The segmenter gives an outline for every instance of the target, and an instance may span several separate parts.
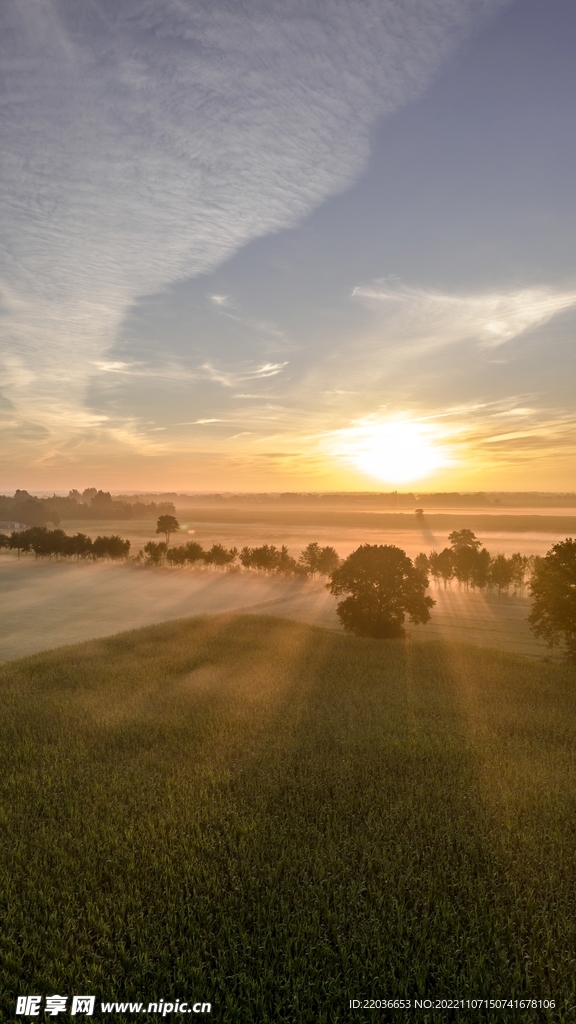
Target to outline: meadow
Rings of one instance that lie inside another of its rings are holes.
[[[452,642],[372,641],[271,617],[225,615],[173,621],[1,665],[1,814],[7,836],[2,855],[2,1013],[13,1022],[15,997],[23,993],[91,993],[106,1001],[201,1000],[211,1002],[213,1021],[274,1024],[415,1019],[432,1022],[456,1019],[449,1011],[349,1010],[349,999],[554,999],[554,1009],[458,1011],[466,1020],[573,1022],[576,1004],[575,805],[576,676],[568,667]],[[117,1013],[113,1020],[147,1020],[149,1015]]]

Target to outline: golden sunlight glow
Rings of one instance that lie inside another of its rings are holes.
[[[371,477],[392,483],[402,483],[418,480],[454,463],[440,439],[440,433],[434,425],[416,420],[403,419],[382,421],[363,419],[349,428],[336,432],[335,444],[331,449],[331,454],[344,459]]]

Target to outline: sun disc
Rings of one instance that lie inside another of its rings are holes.
[[[381,423],[365,422],[340,433],[342,444],[338,453],[367,475],[392,483],[404,483],[425,477],[451,462],[431,425],[416,421],[401,420]]]

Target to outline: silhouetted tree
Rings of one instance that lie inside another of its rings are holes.
[[[474,533],[470,529],[464,528],[457,531],[453,531],[448,538],[449,541],[453,550],[456,550],[463,547],[477,549],[481,547],[481,541],[476,538]]]
[[[307,574],[314,576],[319,571],[318,567],[321,551],[320,545],[316,542],[310,542],[307,546],[301,553],[299,557],[299,562]]]
[[[168,550],[166,555],[166,559],[172,566],[183,566],[186,562],[186,549],[184,545],[179,547],[174,547]]]
[[[489,552],[485,549],[481,549],[481,543],[470,529],[464,528],[450,534],[448,538],[451,545],[453,574],[459,583],[464,583],[467,589],[470,585],[480,587],[487,586],[490,561]]]
[[[166,538],[166,544],[168,548],[170,536],[181,528],[177,519],[171,515],[161,515],[157,521],[156,534],[164,534]]]
[[[277,566],[279,554],[278,549],[273,545],[265,545],[254,548],[246,546],[240,551],[240,562],[246,568],[254,568],[266,571],[273,571]]]
[[[451,549],[445,548],[439,553],[435,551],[431,552],[429,558],[429,572],[438,584],[440,577],[444,582],[444,588],[447,584],[454,576],[454,553]]]
[[[204,551],[201,545],[197,542],[191,541],[183,547],[186,553],[186,560],[189,564],[193,564],[203,559],[204,555]]]
[[[54,529],[56,530],[46,531],[46,536],[43,543],[41,543],[39,553],[50,556],[54,554],[63,556],[67,539],[66,533],[60,529]]]
[[[514,575],[514,564],[511,559],[507,559],[505,555],[501,554],[497,554],[491,561],[489,573],[489,585],[497,589],[499,594],[508,590],[513,581]]]
[[[429,558],[425,553],[420,553],[414,558],[414,563],[415,567],[427,574],[430,569]]]
[[[329,546],[322,547],[316,542],[310,542],[302,552],[299,558],[299,562],[306,572],[308,574],[313,576],[317,574],[328,576],[338,567],[340,559],[335,549]]]
[[[473,581],[478,565],[478,549],[471,547],[462,546],[452,550],[452,560],[453,574],[459,584],[465,584],[467,588]]]
[[[209,551],[203,553],[203,558],[206,564],[212,564],[218,567],[222,567],[233,562],[238,554],[237,549],[233,548],[229,550],[219,543],[214,543]]]
[[[511,581],[516,591],[524,589],[529,571],[529,558],[518,552],[511,555],[510,560],[512,570],[511,575]]]
[[[531,628],[535,635],[544,639],[550,648],[562,643],[565,645],[567,659],[576,666],[576,541],[570,537],[552,547],[545,556],[537,561],[530,584],[530,592],[533,599],[532,609],[528,619]]]
[[[430,609],[436,602],[425,594],[428,584],[428,579],[425,573],[416,568],[403,550],[393,545],[366,545],[358,548],[333,571],[330,582],[326,586],[335,597],[344,594],[350,595],[337,605],[337,613],[345,630],[359,635],[380,638],[402,637],[405,632],[403,625],[407,614],[413,623],[426,623],[430,617]]]
[[[167,554],[168,548],[166,542],[157,542],[149,541],[144,547],[144,553],[145,551],[149,563],[155,565],[161,564]]]
[[[30,542],[27,536],[28,531],[19,530],[21,531],[13,531],[10,536],[9,541],[9,545],[10,549],[16,549],[18,554],[19,559],[22,551],[26,552],[30,550]]]
[[[299,566],[295,559],[290,555],[287,546],[283,545],[280,550],[279,555],[277,569],[278,572],[286,574],[299,574]]]
[[[439,558],[437,550],[432,550],[427,558],[427,566],[425,570],[423,566],[418,566],[432,576],[437,586],[439,585],[439,580],[441,576],[438,558]]]
[[[98,536],[93,542],[92,547],[92,551],[95,557],[108,557],[114,560],[128,558],[129,550],[131,545],[129,540],[124,540],[118,535],[111,536]]]
[[[490,569],[492,560],[490,554],[486,548],[482,548],[475,552],[470,577],[470,584],[475,588],[483,589],[488,585],[490,576]]]
[[[52,543],[52,531],[50,531],[44,526],[34,526],[22,533],[22,540],[25,540],[27,546],[25,550],[33,550],[37,558],[41,556],[46,556],[55,552]],[[58,531],[64,537],[63,531]]]
[[[81,533],[78,533],[72,537],[68,538],[70,543],[67,547],[67,553],[77,555],[77,561],[80,557],[85,558],[92,554],[92,541],[90,537]]]
[[[244,568],[251,568],[252,562],[252,550],[249,546],[244,546],[240,552],[239,559],[241,563]]]

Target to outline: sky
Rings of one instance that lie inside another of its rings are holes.
[[[0,488],[150,490],[576,490],[575,375],[576,279],[574,176],[576,161],[576,6],[567,0],[290,0],[4,0],[0,15],[2,83],[0,181]]]

